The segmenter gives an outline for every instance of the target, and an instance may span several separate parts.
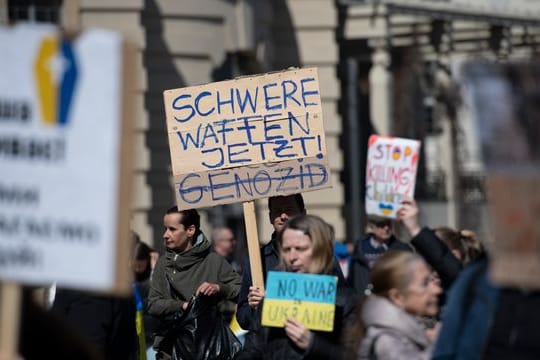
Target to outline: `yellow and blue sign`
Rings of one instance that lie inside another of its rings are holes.
[[[332,331],[334,326],[335,306],[337,287],[337,277],[328,275],[303,274],[286,272],[268,272],[266,291],[262,314],[262,326],[283,327],[286,318],[295,318],[308,328],[313,330]]]
[[[52,37],[47,37],[41,42],[34,66],[34,73],[42,120],[46,125],[58,125],[63,126],[67,124],[69,120],[69,114],[74,95],[74,92],[78,77],[78,67],[74,52],[70,41],[66,39],[60,39]]]

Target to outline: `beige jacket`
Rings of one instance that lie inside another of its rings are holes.
[[[367,298],[362,311],[362,319],[367,329],[366,334],[361,343],[358,353],[357,359],[362,360],[416,360],[429,359],[432,351],[432,346],[425,333],[423,326],[417,322],[416,318],[397,307],[385,298],[372,295]]]

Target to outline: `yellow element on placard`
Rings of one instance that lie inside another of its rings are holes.
[[[302,302],[290,300],[265,299],[263,304],[262,321],[262,326],[279,327],[284,327],[284,323],[287,318],[292,317],[298,320],[309,329],[324,331],[333,331],[335,311],[335,304],[312,302]]]
[[[34,67],[35,77],[37,83],[38,97],[42,112],[41,111],[42,117],[44,123],[50,125],[54,125],[57,118],[57,90],[53,72],[50,67],[51,66],[50,62],[58,51],[58,41],[54,38],[45,38],[41,44]]]

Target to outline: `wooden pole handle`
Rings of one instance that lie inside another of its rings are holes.
[[[260,249],[254,203],[253,201],[243,202],[243,207],[247,241],[250,264],[250,268],[252,277],[252,285],[255,286],[264,291],[264,277],[262,267],[261,253]]]
[[[19,327],[21,312],[21,295],[22,291],[20,285],[15,283],[5,283],[1,285],[0,296],[0,358],[8,360],[13,360],[18,358],[17,352],[18,348]]]

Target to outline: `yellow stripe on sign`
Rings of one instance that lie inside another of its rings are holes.
[[[58,93],[51,68],[51,62],[58,50],[58,41],[54,38],[45,38],[41,44],[34,67],[35,77],[37,83],[38,97],[42,112],[41,111],[43,122],[49,125],[54,125],[57,119],[57,115],[56,111],[57,107],[57,101]]]
[[[324,331],[333,331],[335,308],[335,304],[312,302],[301,302],[289,300],[265,299],[263,304],[262,321],[262,326],[279,327],[284,327],[284,323],[287,318],[292,317],[298,320],[309,329]]]

